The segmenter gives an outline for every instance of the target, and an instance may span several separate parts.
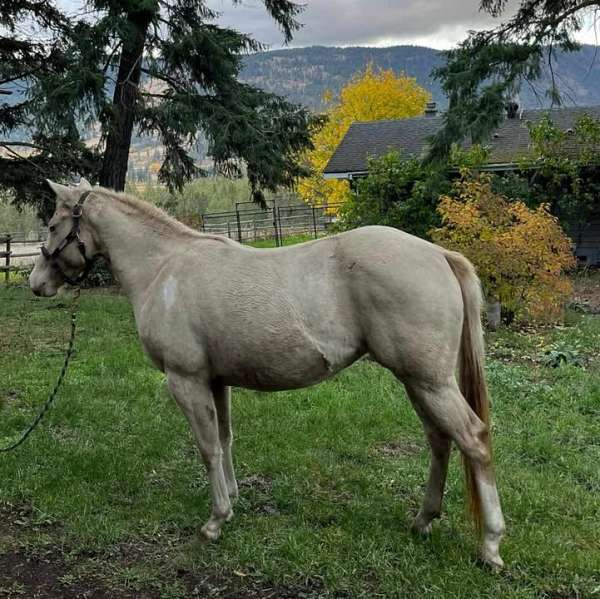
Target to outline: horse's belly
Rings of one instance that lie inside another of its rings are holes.
[[[286,348],[275,345],[255,352],[233,351],[226,363],[222,365],[220,376],[227,385],[258,390],[273,391],[302,388],[313,385],[329,378],[358,359],[364,352],[363,348],[356,344],[348,345],[344,347],[328,347],[314,342],[310,344],[297,344]]]

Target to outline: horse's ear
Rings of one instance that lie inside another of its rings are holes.
[[[79,188],[85,190],[85,191],[90,190],[93,188],[87,179],[83,177],[81,177],[79,184]]]
[[[73,194],[71,188],[58,183],[56,183],[46,178],[46,182],[55,194],[57,199],[57,203],[62,203],[68,205],[72,204],[73,198]]]

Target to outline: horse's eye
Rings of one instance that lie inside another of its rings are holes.
[[[50,226],[49,229],[50,232],[54,232],[56,228],[55,226]]]

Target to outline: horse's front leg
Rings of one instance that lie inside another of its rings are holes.
[[[231,519],[233,515],[223,468],[223,452],[219,438],[219,430],[216,407],[209,381],[199,376],[182,375],[168,370],[167,375],[169,387],[181,409],[188,419],[195,436],[198,448],[206,467],[210,483],[212,498],[212,513],[206,524],[202,527],[201,532],[205,537],[212,540],[219,537],[223,523]]]

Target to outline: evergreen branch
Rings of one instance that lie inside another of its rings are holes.
[[[111,63],[116,54],[118,50],[122,48],[122,41],[119,40],[108,56],[103,68],[102,69],[102,73],[105,74],[107,73],[108,69],[111,65]]]
[[[0,142],[0,147],[2,147],[6,150],[12,155],[19,160],[26,162],[32,165],[35,169],[44,174],[44,170],[37,164],[33,161],[27,157],[20,154],[14,150],[9,146],[13,144],[8,144],[4,142]]]

